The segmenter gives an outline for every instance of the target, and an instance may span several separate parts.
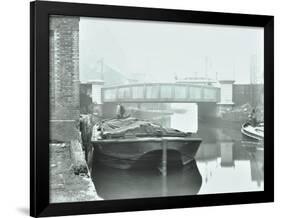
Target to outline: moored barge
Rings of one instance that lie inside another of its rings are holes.
[[[185,165],[191,162],[196,154],[201,142],[201,139],[192,137],[190,133],[185,133],[175,129],[169,128],[165,128],[151,122],[130,117],[123,119],[117,119],[105,120],[94,126],[93,131],[92,144],[94,147],[94,157],[98,162],[111,167],[122,169],[128,169],[134,166],[138,166],[142,165],[147,166],[154,166],[159,167],[165,160],[170,165]]]

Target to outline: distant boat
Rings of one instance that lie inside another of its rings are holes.
[[[168,164],[185,165],[193,161],[202,140],[199,138],[194,138],[190,136],[190,133],[185,133],[175,129],[168,128],[164,128],[161,126],[151,122],[130,117],[125,119],[113,119],[104,121],[95,127],[94,128],[92,142],[94,148],[95,160],[105,165],[116,168],[123,169],[128,169],[133,166],[160,167],[163,156],[163,150],[165,146],[167,153],[167,160]]]
[[[247,122],[243,124],[241,128],[241,133],[245,136],[252,139],[260,141],[264,139],[264,123],[261,123],[256,126],[251,125],[249,122]]]

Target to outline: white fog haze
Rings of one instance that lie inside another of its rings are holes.
[[[163,22],[139,21],[93,18],[80,18],[80,79],[82,82],[95,79],[101,79],[101,68],[108,67],[120,73],[125,77],[129,79],[138,75],[144,81],[171,82],[176,77],[180,78],[187,77],[209,77],[213,79],[233,79],[239,84],[249,84],[251,81],[250,71],[254,68],[256,77],[252,82],[257,83],[263,83],[263,28],[215,25],[187,24]]]

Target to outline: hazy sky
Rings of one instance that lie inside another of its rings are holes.
[[[219,79],[235,79],[237,83],[250,83],[250,75],[251,63],[256,62],[257,82],[263,82],[263,28],[211,25],[159,22],[93,18],[81,18],[80,23],[80,80],[85,81],[93,79],[94,68],[98,68],[98,60],[103,59],[105,64],[110,66],[119,71],[129,78],[136,73],[146,74],[146,81],[160,81],[165,82],[174,80],[175,74],[179,77],[190,76],[203,76],[207,73],[210,77],[215,78],[217,73]]]

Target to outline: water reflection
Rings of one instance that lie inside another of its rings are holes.
[[[196,156],[197,164],[200,172],[203,178],[203,183],[199,193],[200,194],[218,193],[235,192],[256,191],[263,190],[263,150],[254,149],[248,150],[238,142],[223,142],[218,144],[202,144]]]
[[[241,123],[235,122],[224,122],[220,120],[205,120],[207,119],[198,121],[198,131],[195,135],[203,139],[196,156],[196,161],[203,180],[199,194],[221,193],[234,192],[257,191],[263,190],[264,186],[264,158],[263,143],[254,141],[245,141],[240,132],[241,127]],[[165,116],[158,120],[163,126],[175,128],[186,132],[186,128],[195,129],[196,127],[192,127],[192,121],[188,123],[189,117],[196,116],[190,109],[185,113],[177,113],[170,116]]]
[[[152,197],[186,195],[194,195],[198,193],[202,183],[202,178],[195,161],[189,165],[178,168],[168,168],[167,177],[163,176],[158,169],[148,168],[124,170],[107,167],[99,165],[94,165],[92,177],[93,177],[98,195],[105,199],[116,199],[137,198]]]
[[[200,133],[204,136],[209,135],[203,133],[212,131],[215,135],[213,137],[204,139],[197,153],[196,158],[199,170],[203,178],[203,183],[201,188],[199,194],[235,192],[258,191],[262,191],[264,186],[263,181],[264,175],[263,160],[264,156],[263,149],[263,144],[252,141],[244,141],[240,133],[240,126],[234,123],[233,125],[228,123],[228,126],[213,127],[211,131],[207,125],[201,125]],[[217,140],[213,140],[215,136]]]

